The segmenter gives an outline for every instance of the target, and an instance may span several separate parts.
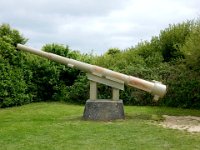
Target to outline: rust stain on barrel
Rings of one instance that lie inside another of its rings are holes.
[[[101,74],[105,74],[103,73],[107,71],[109,72],[105,75],[108,75],[114,78],[121,80],[123,80],[123,77],[124,75],[120,73],[109,70],[98,66],[95,66],[93,72],[95,72]]]
[[[115,72],[115,73],[112,74],[112,77],[116,78],[120,80],[124,81],[123,78],[123,74]]]
[[[103,73],[105,69],[101,67],[95,66],[94,65],[94,69],[93,72],[102,73]]]
[[[148,89],[149,87],[144,84],[143,84],[139,81],[136,79],[131,79],[129,82],[129,84],[134,85],[138,87],[141,87],[143,89]]]
[[[48,59],[52,60],[53,56],[51,54],[47,53],[48,54],[47,57]]]

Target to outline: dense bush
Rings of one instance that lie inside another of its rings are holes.
[[[30,96],[27,92],[27,85],[24,79],[23,72],[19,68],[15,68],[9,65],[4,63],[5,64],[0,63],[0,88],[0,107],[4,107],[20,105],[31,102]]]
[[[167,28],[166,29],[161,31],[159,37],[159,41],[160,49],[161,49],[164,60],[164,61],[168,62],[174,59],[180,58],[184,58],[184,56],[180,49],[185,43],[186,38],[187,38],[193,29],[194,22],[192,21],[187,21],[189,22],[178,23],[180,24],[171,25]]]
[[[78,93],[79,92],[75,92],[74,87],[76,87],[77,91],[82,88],[80,83],[80,88],[77,88],[77,83],[78,85],[80,81],[81,83],[82,73],[80,70],[74,68],[70,68],[66,66],[47,59],[32,55],[32,59],[30,59],[30,67],[33,74],[32,84],[33,83],[34,84],[36,97],[35,101],[46,101],[50,100],[57,101],[74,102],[74,103],[82,101],[85,102],[84,99],[80,99],[80,96],[82,92]],[[50,52],[63,56],[70,58],[79,59],[80,57],[80,53],[73,51],[72,51],[66,46],[58,44],[46,44],[42,49],[43,51]],[[83,85],[86,86],[85,82]]]
[[[4,24],[0,26],[0,107],[6,107],[11,106],[20,105],[31,102],[32,100],[32,96],[30,92],[29,94],[27,82],[28,84],[28,77],[31,76],[23,64],[24,62],[23,58],[26,56],[20,52],[16,51],[15,46],[18,42],[24,44],[27,40],[21,36],[17,30],[11,30],[9,25]]]
[[[187,66],[192,70],[196,70],[194,71],[200,72],[200,43],[199,45],[200,41],[200,21],[196,22],[198,23],[195,23],[193,30],[191,32],[189,37],[187,37],[185,44],[182,46],[181,51],[184,53],[186,60],[185,59]]]
[[[154,80],[161,81],[169,87],[166,96],[156,103],[152,100],[153,96],[148,93],[131,87],[125,86],[125,91],[120,91],[120,98],[123,99],[125,104],[134,105],[159,105],[188,108],[200,108],[200,44],[200,21],[188,21],[182,23],[171,25],[160,32],[159,36],[152,37],[151,41],[143,41],[134,47],[128,48],[122,51],[117,48],[110,48],[106,53],[101,56],[94,56],[91,54],[82,54],[78,51],[71,51],[68,46],[57,44],[48,44],[43,47],[42,50],[78,60],[107,68],[123,73],[148,80]],[[89,97],[89,84],[85,73],[77,69],[68,67],[46,59],[23,52],[17,51],[15,47],[17,43],[25,44],[27,40],[16,30],[11,29],[8,25],[4,24],[0,26],[0,107],[5,107],[19,105],[36,101],[47,101],[49,100],[83,104]],[[101,85],[98,86],[99,94],[99,98],[111,98],[111,88]]]
[[[182,23],[171,25],[167,28],[161,31],[160,35],[157,37],[153,37],[151,41],[145,41],[140,43],[134,47],[129,48],[124,51],[110,56],[108,52],[102,56],[98,57],[96,60],[96,65],[104,66],[115,70],[124,73],[138,77],[148,80],[155,80],[160,81],[167,85],[168,87],[167,95],[157,103],[153,103],[151,95],[143,91],[127,87],[125,91],[121,92],[121,97],[126,104],[141,105],[161,105],[178,107],[191,108],[200,108],[200,79],[199,75],[200,63],[200,48],[199,44],[200,34],[200,25],[199,21],[188,21]],[[106,95],[109,95],[108,91]]]

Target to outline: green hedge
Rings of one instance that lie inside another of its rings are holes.
[[[134,76],[148,80],[154,80],[161,81],[169,87],[166,96],[156,103],[152,100],[153,96],[150,94],[137,89],[125,86],[125,91],[120,91],[120,98],[123,99],[125,104],[134,105],[159,105],[188,108],[200,108],[200,44],[200,24],[198,20],[196,21],[189,21],[172,25],[160,32],[159,36],[153,38],[149,41],[140,42],[136,46],[128,48],[122,51],[117,48],[111,48],[103,55],[99,56],[95,56],[91,54],[82,54],[78,51],[70,50],[68,46],[57,44],[48,44],[43,46],[42,50],[58,54],[67,57],[108,68],[119,72]],[[27,103],[38,101],[62,101],[66,102],[84,104],[89,97],[89,84],[85,73],[79,70],[71,68],[37,56],[16,50],[15,45],[19,43],[25,44],[27,40],[16,30],[11,29],[9,25],[4,24],[0,26],[0,107],[6,107],[26,104]],[[111,88],[102,85],[98,85],[99,94],[99,98],[111,98]]]

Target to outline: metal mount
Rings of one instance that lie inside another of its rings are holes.
[[[94,74],[92,74],[88,73],[87,76],[90,81],[90,99],[93,100],[97,100],[97,94],[98,92],[97,87],[97,83],[99,83],[112,87],[112,100],[115,101],[119,100],[119,90],[124,90],[124,83],[123,81],[108,77],[104,77],[100,75]]]

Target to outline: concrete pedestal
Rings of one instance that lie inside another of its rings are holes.
[[[84,115],[83,113],[83,118],[86,120],[94,120],[107,121],[119,119],[123,119],[126,117],[124,116],[123,101],[121,100],[116,101],[101,99],[97,99],[99,100],[87,100],[85,106]]]

